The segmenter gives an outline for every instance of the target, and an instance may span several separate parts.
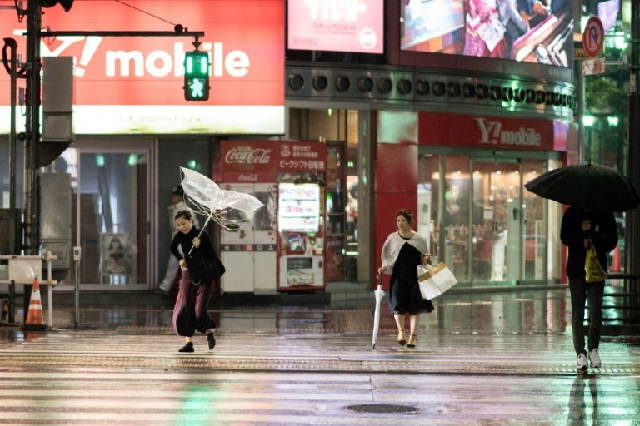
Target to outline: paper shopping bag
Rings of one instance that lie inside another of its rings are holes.
[[[432,278],[428,278],[427,280],[419,281],[419,287],[421,294],[422,298],[426,300],[431,300],[438,296],[438,295],[442,294]]]
[[[450,269],[444,265],[444,268],[440,269],[437,273],[433,275],[431,279],[433,280],[441,292],[443,293],[449,289],[456,284],[457,284],[457,280]]]
[[[457,280],[449,269],[444,263],[440,262],[436,267],[418,276],[419,286],[423,299],[431,300],[449,289],[454,285],[457,284]]]

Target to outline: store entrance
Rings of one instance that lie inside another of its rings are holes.
[[[430,248],[433,254],[450,267],[460,282],[477,283],[511,283],[547,279],[547,221],[544,199],[524,191],[523,182],[543,172],[544,160],[536,159],[454,156],[420,156],[419,167],[418,208],[422,218],[417,230],[424,235],[430,235]]]
[[[73,177],[72,200],[72,243],[82,248],[82,257],[79,281],[84,289],[135,289],[146,288],[149,282],[150,232],[150,169],[148,165],[150,146],[145,140],[128,143],[80,140],[63,154],[67,162],[67,166]],[[66,285],[75,282],[75,271],[72,267]]]
[[[521,249],[523,214],[520,200],[521,194],[521,164],[515,161],[471,159],[472,191],[471,216],[472,222],[470,267],[472,281],[507,281],[521,279]]]

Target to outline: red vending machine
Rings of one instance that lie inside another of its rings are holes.
[[[324,214],[326,159],[327,155],[326,144],[318,142],[278,141],[224,141],[221,146],[222,172],[221,188],[249,193],[257,197],[265,205],[249,220],[243,221],[237,231],[222,231],[221,257],[228,269],[222,280],[222,291],[229,292],[272,293],[278,291],[313,290],[325,290],[326,278],[323,246],[325,233]]]
[[[323,142],[287,142],[280,143],[278,170],[278,233],[279,271],[278,290],[283,291],[306,290],[324,290],[326,286],[326,276],[324,256],[325,228],[325,188],[327,157],[327,145]]]

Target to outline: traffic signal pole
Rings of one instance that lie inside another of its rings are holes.
[[[640,190],[640,142],[640,98],[639,94],[640,76],[640,0],[631,0],[631,34],[630,79],[630,91],[628,99],[628,140],[627,175],[635,187]],[[626,220],[625,263],[626,267],[625,271],[633,277],[630,283],[630,291],[636,293],[640,292],[640,209],[636,208],[627,213]]]
[[[27,37],[27,68],[26,91],[26,156],[25,160],[26,178],[24,185],[27,192],[25,198],[25,234],[27,238],[26,244],[27,254],[39,254],[39,247],[40,243],[39,230],[40,218],[38,212],[38,197],[36,173],[36,149],[40,139],[40,111],[41,83],[40,38],[39,33],[42,26],[42,5],[37,1],[27,1],[27,33],[32,35]]]

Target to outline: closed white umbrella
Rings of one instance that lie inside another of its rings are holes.
[[[376,307],[374,315],[374,319],[372,339],[372,349],[375,349],[379,328],[380,318],[380,314],[381,302],[385,294],[382,288],[382,278],[380,274],[378,281],[378,284],[376,290],[374,290],[374,294],[376,301]]]

